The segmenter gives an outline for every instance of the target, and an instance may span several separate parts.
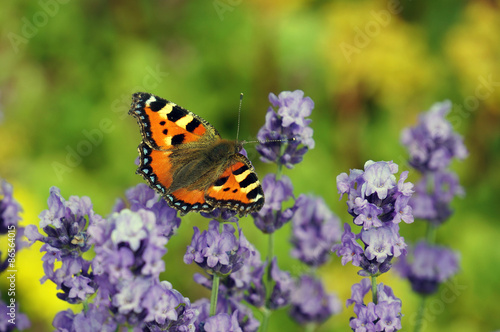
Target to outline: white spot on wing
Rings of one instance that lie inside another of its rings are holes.
[[[151,95],[151,97],[146,101],[146,105],[148,105],[148,107],[151,103],[156,101],[156,100],[155,96]]]

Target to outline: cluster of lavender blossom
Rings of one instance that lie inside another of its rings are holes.
[[[19,226],[19,222],[21,218],[19,215],[22,210],[21,205],[13,198],[13,186],[6,181],[0,178],[1,185],[0,190],[0,234],[3,243],[8,243],[6,254],[0,250],[0,273],[17,270],[16,259],[16,253],[21,249],[26,247],[27,243],[22,239],[24,232],[24,228]],[[2,296],[0,292],[0,298],[7,295],[11,300],[7,303],[0,299],[0,327],[0,331],[13,331],[16,329],[20,331],[27,329],[32,325],[25,314],[19,311],[19,306],[14,296],[16,289],[9,286],[8,291]]]
[[[42,242],[44,276],[40,282],[49,280],[58,286],[58,298],[71,304],[83,304],[83,310],[77,314],[70,309],[57,313],[52,325],[60,331],[79,331],[83,325],[90,330],[113,331],[123,328],[155,331],[210,332],[223,331],[244,332],[267,331],[271,312],[287,307],[290,317],[303,326],[317,326],[342,309],[337,295],[327,293],[316,271],[330,260],[332,250],[340,257],[343,265],[349,262],[362,269],[357,273],[364,278],[353,285],[351,298],[347,300],[347,306],[353,304],[355,316],[348,322],[353,331],[395,331],[401,329],[402,303],[389,286],[376,282],[376,277],[391,270],[393,259],[399,257],[403,273],[421,292],[428,293],[434,286],[429,274],[441,282],[451,276],[454,264],[443,247],[434,260],[423,257],[439,251],[424,244],[417,245],[413,264],[405,260],[407,246],[399,233],[400,222],[412,223],[414,216],[422,218],[424,212],[432,223],[439,223],[451,213],[447,204],[460,190],[455,177],[438,166],[447,165],[453,155],[466,154],[458,136],[451,133],[448,126],[442,123],[436,126],[433,117],[443,115],[441,108],[422,119],[426,124],[403,135],[412,152],[411,164],[421,170],[432,169],[434,173],[424,172],[442,192],[430,192],[426,190],[430,180],[416,186],[406,181],[409,173],[403,171],[397,180],[398,166],[392,162],[366,162],[363,170],[354,169],[337,177],[337,187],[340,195],[348,194],[347,206],[357,232],[346,222],[342,234],[339,218],[331,211],[321,197],[303,194],[294,196],[292,180],[282,173],[283,166],[290,169],[301,162],[307,151],[314,147],[310,117],[314,102],[298,90],[268,95],[272,105],[268,110],[265,123],[258,133],[260,143],[257,148],[264,162],[277,164],[277,171],[266,175],[262,181],[266,202],[261,210],[252,214],[255,226],[268,237],[268,250],[265,259],[245,236],[234,211],[216,209],[210,213],[201,213],[209,222],[206,231],[196,227],[183,258],[185,264],[196,263],[204,273],[195,273],[194,282],[213,291],[211,298],[201,298],[192,303],[167,281],[160,279],[160,274],[168,268],[163,260],[169,240],[182,224],[177,212],[144,183],[125,191],[126,200],[118,199],[109,216],[104,218],[94,212],[90,198],[72,196],[66,201],[56,186],[50,189],[47,209],[40,214],[40,230],[32,224],[23,231],[30,242]],[[291,256],[300,261],[302,274],[296,275],[280,269],[272,248],[274,235],[287,223],[292,223]],[[19,207],[11,200],[11,188],[3,186],[4,196],[0,205],[0,231],[6,225],[17,223]],[[264,314],[261,321],[254,317],[252,307]],[[435,141],[425,138],[426,130],[434,134]],[[91,260],[85,255],[92,247],[95,255]],[[425,276],[418,275],[422,266],[429,270]],[[372,291],[372,302],[365,302],[365,296]],[[443,196],[445,183],[450,189]]]
[[[413,191],[413,184],[405,182],[408,176],[408,171],[402,172],[398,181],[395,175],[398,171],[398,167],[395,163],[382,161],[378,162],[367,161],[364,166],[364,170],[355,169],[350,170],[350,174],[342,173],[337,176],[337,186],[341,199],[344,194],[348,195],[347,205],[349,214],[353,217],[353,223],[361,228],[359,233],[352,232],[349,224],[345,223],[341,243],[334,245],[332,249],[342,260],[343,266],[349,262],[362,269],[357,273],[362,277],[372,277],[372,282],[366,278],[352,286],[352,297],[347,301],[346,305],[355,304],[354,308],[357,318],[351,318],[350,327],[355,331],[393,331],[401,329],[401,300],[395,297],[390,287],[382,284],[376,285],[376,277],[391,270],[393,258],[406,255],[406,245],[403,238],[399,234],[399,224],[402,220],[406,223],[413,223],[412,209],[408,204]],[[373,301],[365,304],[363,298],[371,288]]]
[[[109,217],[103,218],[94,212],[89,198],[72,196],[67,201],[62,197],[58,188],[52,186],[48,202],[49,209],[40,214],[40,228],[47,234],[43,236],[35,225],[28,226],[25,233],[29,240],[42,242],[44,276],[41,281],[52,280],[62,292],[56,294],[60,299],[72,304],[83,303],[85,309],[76,315],[71,309],[57,313],[52,325],[58,330],[77,331],[79,326],[89,326],[90,330],[115,331],[119,325],[152,330],[191,331],[198,314],[188,299],[184,297],[166,281],[160,281],[159,276],[166,268],[162,258],[166,252],[165,246],[181,222],[176,213],[147,186],[141,184],[125,192],[129,205],[122,200],[118,201]],[[86,260],[82,255],[93,246],[95,257],[91,260]],[[59,268],[55,268],[55,260],[62,263]]]
[[[193,275],[195,282],[212,290],[212,299],[198,299],[193,303],[173,288],[168,281],[160,280],[160,274],[167,268],[163,260],[169,240],[180,226],[181,220],[172,208],[144,183],[126,191],[126,200],[118,199],[109,216],[103,217],[94,212],[90,198],[72,196],[66,201],[56,186],[50,189],[48,208],[40,214],[39,228],[32,224],[26,228],[25,234],[31,243],[42,242],[44,276],[41,283],[51,280],[59,291],[56,297],[71,304],[83,304],[83,311],[76,313],[70,309],[58,313],[52,323],[57,330],[76,331],[84,325],[91,330],[113,331],[123,328],[157,331],[197,331],[201,332],[230,331],[266,331],[269,315],[273,310],[288,307],[290,316],[301,325],[319,324],[340,311],[340,302],[334,294],[327,294],[321,280],[311,271],[298,277],[279,269],[277,258],[269,251],[265,261],[244,234],[233,211],[219,210],[201,214],[210,219],[207,230],[201,231],[195,226],[191,244],[187,248],[183,259],[186,264],[196,263],[206,273]],[[331,246],[340,239],[340,223],[321,198],[303,194],[294,200],[292,181],[281,173],[281,165],[292,168],[314,144],[309,116],[315,103],[301,91],[270,94],[270,101],[277,111],[270,107],[266,116],[266,122],[257,135],[262,142],[258,147],[262,160],[278,164],[278,174],[267,174],[262,182],[266,197],[266,203],[260,212],[252,214],[256,227],[266,234],[272,234],[290,221],[293,225],[292,256],[311,267],[318,267],[328,261]],[[264,312],[264,321],[260,322],[253,315],[252,306]],[[92,247],[95,255],[91,260],[85,255]],[[282,141],[265,142],[268,138]]]
[[[195,281],[208,289],[213,289],[214,279],[220,278],[220,291],[214,317],[223,316],[227,322],[230,316],[233,322],[231,326],[236,332],[235,323],[244,331],[256,331],[260,326],[262,331],[266,331],[270,312],[289,306],[289,315],[300,324],[319,324],[340,311],[340,303],[335,295],[327,294],[320,279],[310,273],[293,278],[289,272],[280,270],[277,259],[272,252],[272,235],[290,221],[293,225],[293,233],[291,241],[293,246],[292,256],[310,266],[317,267],[327,262],[331,246],[340,238],[339,220],[328,208],[321,198],[301,194],[292,204],[293,194],[293,186],[290,178],[278,172],[265,175],[262,182],[266,203],[260,211],[252,214],[256,227],[271,238],[270,251],[264,261],[255,247],[248,241],[236,222],[237,230],[231,223],[221,226],[220,222],[234,218],[234,214],[223,211],[203,215],[211,219],[208,230],[202,232],[195,226],[192,241],[183,259],[187,263],[194,262],[204,270],[205,274],[195,274]],[[259,132],[258,137],[261,143],[256,149],[261,153],[263,162],[276,163],[279,171],[284,164],[288,169],[300,162],[307,151],[314,146],[309,117],[314,105],[311,99],[304,96],[303,91],[281,92],[278,97],[270,93],[270,101],[277,111],[270,107],[266,116],[266,122]],[[211,303],[207,299],[195,302],[203,321],[208,315]],[[262,323],[255,319],[250,308],[243,303],[256,308],[265,313]]]
[[[440,284],[446,281],[458,272],[459,266],[459,257],[457,253],[448,248],[434,244],[433,232],[453,214],[450,204],[454,197],[464,195],[463,188],[459,185],[458,176],[448,168],[453,159],[463,160],[467,157],[468,153],[461,136],[453,131],[451,124],[445,118],[450,111],[452,106],[450,101],[445,101],[433,105],[428,111],[421,114],[417,125],[403,130],[401,137],[401,142],[407,149],[409,153],[409,164],[423,175],[415,187],[415,193],[409,203],[413,208],[414,217],[428,222],[428,227],[426,239],[419,242],[412,249],[408,259],[402,259],[396,267],[401,275],[409,280],[414,291],[423,295],[428,295],[436,292]]]

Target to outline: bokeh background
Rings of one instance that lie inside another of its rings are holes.
[[[123,1],[25,0],[2,2],[0,13],[0,176],[14,185],[15,196],[24,208],[22,224],[38,223],[38,214],[45,208],[50,186],[58,186],[67,199],[70,195],[89,196],[97,213],[107,216],[116,198],[123,196],[126,189],[143,181],[134,166],[140,135],[135,119],[127,115],[132,92],[147,91],[173,101],[207,119],[228,139],[236,136],[239,93],[244,92],[240,138],[252,140],[263,123],[270,92],[301,89],[316,102],[312,117],[316,146],[295,169],[284,171],[293,180],[296,196],[303,192],[321,195],[343,222],[350,221],[344,200],[339,202],[335,181],[337,175],[352,168],[362,168],[366,160],[393,160],[405,171],[407,154],[399,142],[400,130],[417,122],[418,113],[429,108],[434,102],[450,99],[454,106],[449,118],[456,130],[463,135],[471,156],[465,161],[453,164],[467,195],[454,201],[455,214],[439,231],[436,240],[461,252],[462,272],[434,298],[425,331],[492,331],[500,328],[498,305],[500,263],[498,209],[500,126],[500,0],[345,1],[297,0]],[[31,320],[34,331],[49,331],[55,313],[68,307],[57,298],[52,283],[39,284],[42,273],[39,246],[18,252],[18,304]],[[206,220],[194,214],[187,216],[176,235],[168,244],[167,271],[161,276],[192,301],[209,294],[190,277],[199,269],[184,264],[181,259],[192,235],[192,226],[206,228]],[[359,280],[354,267],[342,265],[336,256],[319,271],[329,291],[337,292],[343,304],[350,295],[350,286]],[[403,302],[403,331],[412,331],[411,317],[420,302],[407,283],[390,273],[378,279],[391,286]],[[277,252],[281,268],[298,275],[304,268],[289,256],[290,224],[277,233]],[[319,331],[347,331],[352,306],[323,324]],[[303,331],[281,310],[271,317],[270,331]],[[258,232],[249,217],[241,222],[248,237],[264,255],[267,239]],[[409,242],[424,235],[423,224],[402,225],[402,233]],[[249,145],[247,150],[261,178],[274,167],[260,162],[253,146]],[[7,282],[2,276],[0,283],[3,290]],[[419,175],[412,173],[409,180],[416,180]]]

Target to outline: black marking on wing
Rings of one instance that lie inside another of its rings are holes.
[[[158,100],[158,99],[155,101],[150,103],[149,105],[150,109],[154,112],[157,112],[161,110],[167,104],[166,100]]]
[[[186,125],[186,130],[190,132],[193,132],[201,123],[198,119],[194,118]]]
[[[227,181],[229,177],[225,176],[227,177],[222,177],[217,180],[214,184],[214,186],[220,186],[224,185]]]
[[[183,117],[187,114],[188,114],[187,111],[176,105],[175,105],[170,113],[168,113],[167,117],[169,121],[175,122],[182,118]]]
[[[245,179],[239,183],[239,184],[241,188],[245,188],[250,185],[258,181],[258,179],[255,173],[251,172],[253,173],[249,173]]]
[[[235,175],[239,175],[243,173],[244,172],[250,168],[246,165],[244,165],[239,168],[233,171],[234,176]]]
[[[171,142],[171,144],[175,146],[176,145],[182,144],[185,138],[185,135],[183,134],[178,134],[174,136],[173,135]]]
[[[249,192],[247,193],[246,197],[250,200],[255,199],[259,193],[260,194],[263,196],[263,191],[261,186],[257,186],[257,187],[253,189]]]
[[[175,196],[171,194],[168,194],[164,196],[168,204],[172,207],[179,211],[181,215],[184,215],[191,211],[204,212],[209,212],[213,211],[214,207],[207,203],[199,203],[191,204],[184,201],[175,197]]]

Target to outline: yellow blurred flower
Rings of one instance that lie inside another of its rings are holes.
[[[379,102],[391,108],[396,108],[403,103],[407,105],[409,99],[416,98],[420,95],[422,90],[431,88],[436,70],[435,61],[431,58],[427,51],[422,32],[417,28],[401,20],[398,15],[403,9],[403,4],[398,2],[370,1],[363,2],[345,2],[332,4],[327,15],[326,31],[323,49],[329,71],[327,80],[328,88],[336,94],[347,94],[354,90],[361,89],[363,94],[377,98]]]
[[[448,33],[445,45],[445,51],[455,69],[461,85],[461,93],[465,96],[475,96],[486,105],[498,110],[497,106],[500,101],[500,12],[490,4],[486,2],[469,2],[466,6],[463,19]]]

